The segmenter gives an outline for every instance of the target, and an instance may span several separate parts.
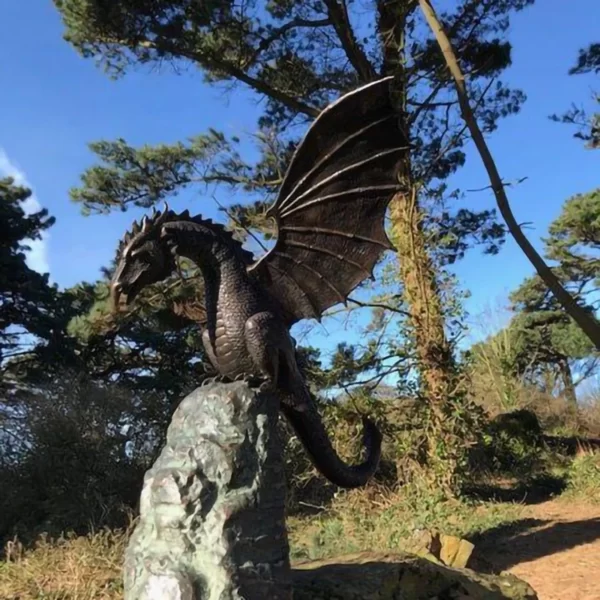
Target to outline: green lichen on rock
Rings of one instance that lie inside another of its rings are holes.
[[[273,395],[254,391],[242,382],[227,384],[211,384],[197,389],[184,399],[175,412],[168,430],[166,445],[152,467],[146,474],[140,504],[140,520],[128,544],[125,560],[125,599],[134,600],[292,600],[289,576],[289,548],[285,523],[285,481],[281,446],[277,437],[278,401]]]

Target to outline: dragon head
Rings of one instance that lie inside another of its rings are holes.
[[[117,265],[110,286],[111,299],[114,310],[119,310],[130,304],[144,287],[166,279],[176,268],[175,259],[167,241],[162,235],[162,224],[173,214],[165,204],[165,210],[161,212],[154,211],[151,217],[144,216],[140,224],[134,221],[131,230],[126,233],[120,242],[117,254]]]

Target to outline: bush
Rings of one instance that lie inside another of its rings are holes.
[[[490,421],[482,433],[480,444],[474,448],[471,454],[471,465],[473,470],[480,474],[485,473],[489,475],[509,475],[515,477],[531,476],[536,471],[544,470],[545,451],[542,441],[542,429],[537,417],[532,411],[521,409],[507,413],[500,414]]]
[[[145,471],[152,461],[156,444],[144,444],[148,434],[141,419],[127,432],[123,426],[135,419],[136,408],[131,397],[111,386],[101,386],[88,381],[83,376],[63,380],[21,395],[18,410],[19,418],[6,425],[22,442],[18,452],[0,464],[0,543],[17,535],[26,543],[44,532],[55,536],[64,531],[73,531],[79,534],[106,526],[122,526],[127,522],[128,514],[137,504]]]
[[[600,453],[587,452],[583,451],[580,455],[575,457],[572,462],[566,473],[567,485],[566,493],[570,496],[579,496],[596,503],[600,503]]]

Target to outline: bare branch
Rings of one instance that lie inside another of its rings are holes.
[[[363,302],[350,297],[349,296],[348,301],[362,308],[380,308],[388,311],[397,313],[407,317],[411,317],[411,314],[407,311],[386,304],[370,302]]]
[[[344,0],[340,3],[336,0],[324,0],[325,5],[327,6],[329,17],[337,34],[348,59],[351,64],[358,74],[361,81],[366,83],[376,79],[377,74],[364,52],[356,38],[349,19],[346,5]]]
[[[522,183],[528,179],[528,175],[520,178],[513,182],[502,182],[502,186],[509,187]],[[481,188],[466,189],[467,192],[479,192],[488,190],[493,188],[492,184]]]

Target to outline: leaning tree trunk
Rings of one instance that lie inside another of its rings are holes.
[[[400,169],[403,186],[408,192],[395,195],[390,204],[391,238],[397,250],[400,274],[403,285],[403,298],[406,303],[418,364],[422,392],[430,410],[427,429],[424,433],[429,473],[436,479],[436,484],[448,493],[454,493],[453,483],[458,463],[455,452],[462,444],[457,444],[454,422],[447,418],[448,401],[455,392],[455,364],[446,334],[442,300],[435,269],[427,246],[418,191],[411,177],[411,159],[409,154]],[[382,40],[384,56],[383,74],[395,76],[393,93],[395,97],[400,125],[408,139],[410,139],[406,102],[408,92],[402,56],[403,40],[408,13],[412,8],[409,3],[391,2],[387,0],[378,0],[379,29]],[[440,446],[445,448],[443,456],[439,452]]]
[[[449,70],[454,80],[462,115],[467,125],[488,174],[499,209],[512,235],[541,278],[568,314],[573,318],[596,347],[600,351],[600,322],[579,305],[563,286],[523,233],[513,214],[495,163],[472,111],[466,89],[464,77],[451,44],[429,0],[419,0],[420,7],[438,43]]]

